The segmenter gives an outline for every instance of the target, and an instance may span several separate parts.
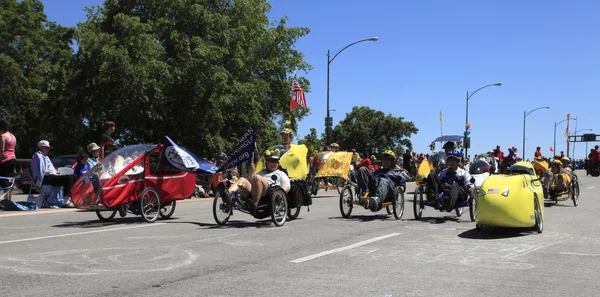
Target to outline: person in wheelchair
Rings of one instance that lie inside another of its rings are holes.
[[[555,159],[551,164],[551,171],[553,175],[554,185],[553,189],[556,194],[558,194],[566,192],[568,188],[567,189],[567,184],[570,182],[569,177],[567,174],[563,174],[565,173],[562,168],[563,164],[561,160]]]
[[[394,191],[396,186],[399,186],[402,192],[404,192],[406,188],[406,181],[399,171],[394,170],[397,158],[394,152],[390,150],[385,150],[382,155],[382,167],[374,171],[370,171],[367,167],[360,167],[357,174],[357,180],[359,187],[363,193],[376,193],[376,197],[380,199],[378,210],[382,208],[382,202],[388,202],[394,200]]]
[[[269,187],[272,185],[278,185],[287,193],[290,189],[291,184],[287,173],[281,170],[279,165],[280,153],[279,149],[269,150],[265,151],[266,168],[255,175],[255,166],[254,162],[250,162],[250,178],[248,179],[242,177],[240,178],[226,190],[226,198],[228,203],[232,203],[233,194],[240,190],[241,190],[241,197],[247,197],[250,193],[252,201],[253,202],[248,204],[249,209],[248,210],[251,214],[255,214],[259,201],[262,197],[267,195]],[[274,181],[272,177],[274,175],[277,177]]]
[[[472,190],[473,186],[469,172],[459,167],[459,165],[462,155],[457,151],[456,150],[449,152],[446,156],[446,168],[437,175],[432,171],[427,178],[427,187],[428,189],[427,198],[434,208],[438,209],[441,207],[450,212],[455,206],[458,201],[466,201],[468,198],[468,193]],[[439,207],[437,199],[442,192],[446,194],[443,195],[443,205]]]

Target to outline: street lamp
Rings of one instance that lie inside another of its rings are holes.
[[[466,97],[466,114],[465,131],[464,135],[465,143],[464,142],[465,148],[465,159],[468,155],[468,149],[466,146],[466,141],[467,135],[468,129],[467,131],[468,121],[468,120],[469,99],[476,93],[480,90],[491,86],[502,86],[502,85],[501,81],[497,83],[491,84],[483,86],[471,93],[470,95],[468,91],[467,90]]]
[[[544,107],[539,107],[528,112],[523,111],[525,112],[524,113],[523,132],[523,147],[522,160],[525,160],[525,138],[526,128],[525,130],[526,124],[526,117],[533,112],[542,109],[550,109],[550,107],[546,106]]]
[[[576,130],[573,135],[576,136],[578,132],[583,131],[593,131],[593,129],[578,129],[580,130]],[[573,152],[572,159],[575,159],[575,149],[576,141],[574,141],[573,146]],[[587,141],[586,143],[586,154],[587,152]]]
[[[558,125],[564,122],[569,120],[573,120],[577,121],[577,118],[568,118],[570,119],[565,119],[557,123],[558,122],[555,122],[554,129],[554,143],[553,150],[556,151],[556,129]]]
[[[329,145],[330,137],[330,130],[328,125],[333,125],[330,116],[330,98],[329,94],[330,84],[330,65],[337,56],[347,48],[359,43],[368,41],[372,41],[374,42],[378,40],[378,36],[366,39],[360,40],[347,45],[338,51],[333,53],[328,50],[327,57],[328,60],[327,65],[327,116],[325,121],[326,141],[326,145]],[[333,57],[330,56],[333,54]]]

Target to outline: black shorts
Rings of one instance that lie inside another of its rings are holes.
[[[15,175],[15,171],[16,159],[13,159],[0,163],[0,176],[7,177],[14,177]],[[8,180],[2,179],[0,179],[0,187],[7,187],[11,184]]]

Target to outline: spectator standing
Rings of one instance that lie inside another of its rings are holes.
[[[15,177],[15,167],[16,161],[15,150],[17,142],[16,138],[9,130],[9,122],[3,119],[0,119],[0,176],[9,177]],[[0,180],[0,187],[8,187],[11,183],[8,182],[8,180]],[[10,191],[6,197],[7,201],[12,199],[12,191]]]
[[[115,127],[115,123],[111,121],[106,121],[104,124],[103,129],[104,127],[104,132],[100,137],[100,158],[102,159],[106,157],[109,153],[109,149],[107,148],[114,146],[115,142],[111,135],[113,134],[116,128]]]

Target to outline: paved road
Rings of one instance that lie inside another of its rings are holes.
[[[190,199],[178,205],[174,219],[148,224],[133,216],[116,219],[111,223],[99,223],[94,213],[68,209],[0,213],[0,290],[3,296],[182,296],[518,296],[597,296],[600,289],[598,274],[600,270],[600,228],[597,223],[600,206],[600,179],[582,176],[581,206],[575,207],[569,202],[547,208],[544,234],[506,230],[477,233],[467,215],[457,220],[452,213],[440,213],[428,208],[423,215],[430,218],[421,221],[413,220],[412,201],[407,201],[404,219],[397,221],[380,213],[376,214],[356,208],[351,219],[340,218],[337,197],[324,195],[315,199],[309,214],[304,207],[298,220],[287,223],[279,229],[266,221],[256,221],[243,213],[236,213],[226,227],[216,227],[212,217],[212,201],[207,199]]]

